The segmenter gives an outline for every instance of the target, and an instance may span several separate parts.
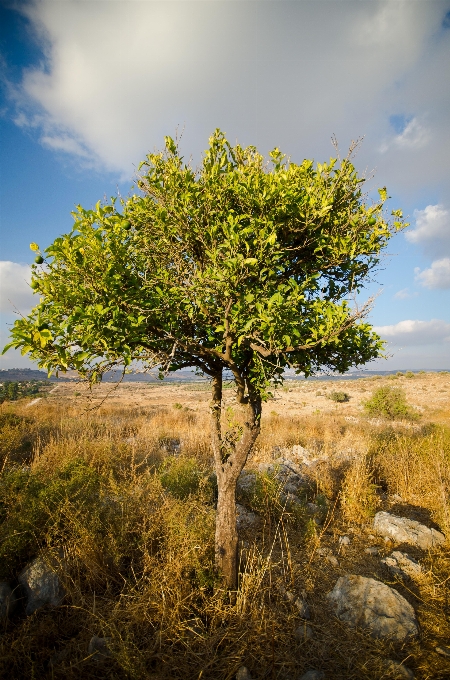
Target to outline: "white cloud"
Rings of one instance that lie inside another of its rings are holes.
[[[18,123],[39,130],[42,143],[86,161],[86,154],[104,168],[130,174],[133,166],[178,125],[185,126],[184,145],[197,155],[205,147],[207,135],[220,126],[233,141],[256,144],[265,151],[276,145],[297,158],[330,154],[330,134],[336,133],[343,150],[354,137],[368,133],[358,164],[373,167],[375,150],[379,147],[390,112],[407,111],[414,115],[401,134],[394,138],[377,168],[384,184],[395,181],[413,189],[449,170],[448,109],[450,41],[437,40],[444,10],[441,3],[383,2],[358,3],[350,2],[328,3],[324,14],[323,3],[281,2],[93,2],[37,0],[22,5],[47,56],[43,63],[25,71],[15,94]]]
[[[418,293],[416,292],[411,293],[407,287],[396,292],[394,296],[395,299],[399,299],[401,300],[413,298],[418,296]]]
[[[418,268],[416,268],[416,280],[420,282],[425,287],[429,289],[450,289],[450,259],[449,257],[436,260],[432,263],[431,267],[422,271]]]
[[[0,261],[0,312],[8,314],[16,310],[24,314],[28,313],[32,306],[37,304],[38,300],[34,295],[30,287],[31,275],[31,266],[8,261]]]
[[[450,323],[437,319],[433,319],[429,321],[413,320],[407,320],[401,321],[396,324],[383,326],[375,326],[374,329],[383,339],[388,340],[390,344],[406,346],[424,345],[428,345],[450,341]]]
[[[450,255],[450,210],[446,209],[443,205],[438,204],[426,206],[424,210],[415,210],[414,215],[416,222],[415,228],[406,232],[405,237],[409,242],[419,244],[422,246],[426,253],[432,256],[443,255]]]

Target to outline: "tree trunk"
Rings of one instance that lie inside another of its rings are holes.
[[[229,590],[236,590],[238,575],[238,539],[236,523],[236,488],[237,480],[246,462],[260,431],[261,398],[256,394],[241,399],[240,403],[245,406],[245,418],[242,435],[239,441],[233,445],[225,442],[222,436],[221,421],[222,399],[222,371],[213,376],[212,392],[211,417],[212,444],[214,455],[218,487],[218,499],[216,521],[215,546],[215,562],[217,570],[221,573],[225,584]]]

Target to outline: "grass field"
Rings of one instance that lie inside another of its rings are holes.
[[[20,608],[3,627],[0,643],[0,674],[1,678],[232,679],[243,664],[254,678],[295,679],[311,667],[325,671],[325,678],[357,680],[389,678],[383,660],[404,661],[419,680],[450,677],[450,661],[434,652],[437,645],[450,644],[450,545],[432,553],[406,548],[423,566],[421,575],[408,583],[397,581],[384,570],[380,559],[394,548],[374,535],[371,523],[376,510],[383,509],[424,522],[450,536],[450,375],[435,373],[344,381],[288,381],[264,407],[261,435],[247,467],[254,470],[300,444],[317,460],[297,506],[285,505],[273,474],[258,472],[256,489],[239,500],[261,516],[258,527],[241,531],[241,573],[236,602],[222,590],[213,568],[215,507],[215,489],[209,441],[208,387],[200,383],[186,385],[135,383],[97,385],[91,393],[77,384],[60,384],[39,401],[28,399],[0,405],[0,579],[15,583],[20,570],[39,553],[53,562],[68,594],[59,609],[44,608],[27,617]],[[351,574],[370,576],[392,585],[414,605],[420,625],[419,639],[401,645],[374,639],[363,631],[350,629],[333,617],[325,597],[340,575]],[[380,386],[403,389],[409,409],[404,418],[390,419],[364,412],[364,404]],[[112,656],[101,661],[88,654],[88,642],[93,636],[107,637]],[[306,626],[295,606],[283,595],[284,590],[306,597],[312,613]],[[232,387],[225,391],[225,419],[235,419]],[[351,544],[343,548],[338,539],[348,534]],[[378,547],[379,555],[365,554],[366,547]],[[345,401],[334,401],[335,393],[346,392]]]

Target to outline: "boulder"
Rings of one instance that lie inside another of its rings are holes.
[[[4,582],[0,582],[0,621],[6,620],[10,614],[14,611],[17,601],[16,597],[13,591],[8,583]]]
[[[374,579],[355,575],[349,575],[338,578],[334,588],[327,596],[338,618],[352,626],[368,629],[374,638],[389,638],[395,641],[401,641],[418,635],[418,625],[413,607],[395,590],[383,583]]]
[[[255,485],[256,481],[256,474],[247,470],[243,470],[240,474],[237,481],[237,491],[239,492],[250,493],[253,489]]]
[[[23,570],[18,579],[27,596],[26,612],[27,616],[45,605],[59,606],[65,597],[65,592],[57,574],[42,557],[38,557]]]
[[[406,579],[414,577],[421,573],[421,567],[418,562],[405,553],[398,551],[393,551],[390,556],[386,557],[381,560],[381,563],[385,565],[392,574]]]
[[[390,539],[396,543],[406,543],[420,548],[426,550],[437,547],[445,542],[445,536],[440,532],[434,529],[429,528],[416,521],[403,517],[394,516],[386,512],[380,511],[375,516],[373,526],[376,532],[385,538]]]

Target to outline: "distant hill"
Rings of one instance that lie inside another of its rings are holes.
[[[60,375],[57,379],[54,375],[49,379],[46,372],[35,369],[23,368],[12,368],[14,369],[0,370],[0,383],[7,380],[20,382],[35,380],[55,382],[77,381],[78,377],[75,371],[70,371],[65,375]],[[383,376],[397,373],[397,370],[387,371],[372,371],[361,370],[346,373],[342,375],[336,374],[332,375],[322,374],[309,378],[309,380],[350,380],[378,375]],[[171,374],[164,379],[167,382],[194,382],[203,381],[207,379],[196,375],[194,371],[186,370],[181,370]],[[158,376],[154,374],[144,373],[133,373],[124,375],[123,382],[159,382]],[[110,371],[105,374],[103,378],[103,382],[117,382],[120,378],[121,373]],[[297,375],[292,371],[287,371],[284,375],[285,379],[298,380],[304,380],[303,376]],[[426,369],[426,372],[439,372],[444,369]],[[402,369],[401,372],[405,373],[411,369]],[[411,371],[418,374],[419,369]]]

